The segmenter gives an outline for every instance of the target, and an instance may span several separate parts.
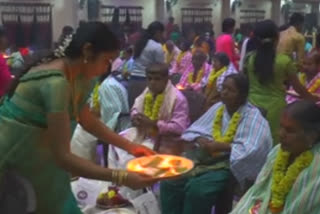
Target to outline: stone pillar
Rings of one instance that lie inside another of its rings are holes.
[[[221,22],[226,18],[230,17],[231,7],[231,0],[222,0],[221,3],[222,3],[221,18]]]
[[[166,22],[166,9],[165,0],[156,0],[155,5],[155,14],[156,20],[164,23]]]
[[[320,3],[319,2],[315,2],[313,3],[312,4],[312,13],[316,14],[317,25],[319,25],[320,22],[319,21],[320,16],[319,15],[319,9]]]
[[[53,41],[57,41],[61,33],[62,29],[65,25],[69,25],[73,27],[74,28],[76,28],[78,24],[78,13],[77,15],[78,7],[78,1],[74,0],[55,0],[53,4]]]
[[[280,26],[283,23],[280,23],[281,17],[281,0],[272,0],[272,12],[271,17],[272,19],[276,24]]]

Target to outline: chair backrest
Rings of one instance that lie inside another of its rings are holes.
[[[134,103],[136,98],[143,92],[146,87],[146,80],[138,80],[130,79],[128,83],[128,89],[127,87],[128,94],[128,98],[129,108],[133,108],[132,107]]]
[[[189,106],[189,116],[191,123],[192,123],[198,119],[200,118],[200,117],[203,113],[205,102],[205,97],[203,94],[196,92],[192,90],[183,90],[182,92],[186,98],[188,102]]]

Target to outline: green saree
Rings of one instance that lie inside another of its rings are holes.
[[[279,139],[280,117],[281,113],[286,105],[285,97],[286,93],[285,82],[288,81],[288,75],[296,73],[296,69],[291,59],[285,55],[280,54],[276,55],[275,60],[274,67],[273,80],[265,84],[261,84],[257,76],[254,71],[254,62],[255,54],[250,54],[246,65],[247,74],[250,82],[249,87],[249,101],[254,105],[263,109],[267,111],[266,119],[268,120],[272,135],[274,144],[275,145],[279,143]]]
[[[36,213],[47,214],[80,214],[81,212],[71,191],[69,174],[57,165],[56,165],[49,147],[46,135],[47,127],[46,114],[50,113],[69,112],[72,117],[75,108],[71,109],[71,100],[69,94],[71,87],[64,75],[63,71],[53,70],[44,70],[42,71],[30,71],[20,79],[19,86],[14,94],[10,99],[6,97],[0,107],[0,177],[9,169],[13,170],[28,180],[31,184],[36,194],[36,202],[37,206]],[[78,78],[73,88],[78,101],[76,106],[80,109],[86,101],[93,84],[88,81],[83,81],[84,78]]]

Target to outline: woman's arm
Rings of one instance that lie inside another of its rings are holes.
[[[48,138],[50,141],[50,145],[52,152],[53,150],[54,157],[58,165],[68,171],[74,174],[93,179],[106,180],[111,181],[111,170],[104,168],[98,166],[90,161],[81,158],[74,155],[70,152],[70,132],[71,134],[70,125],[70,119],[68,113],[49,113],[47,117],[48,121]]]
[[[127,151],[132,154],[136,156],[147,155],[151,155],[155,153],[151,150],[145,147],[137,145],[120,136],[112,131],[107,127],[96,117],[91,113],[88,105],[81,110],[79,117],[80,121],[79,122],[84,129],[96,137],[104,142],[109,143],[115,146]]]
[[[54,159],[59,166],[67,171],[77,175],[91,179],[110,181],[117,182],[117,178],[113,177],[112,174],[113,174],[111,169],[101,167],[97,165],[92,162],[76,156],[70,152],[70,119],[68,113],[49,113],[47,117],[48,123],[48,132],[49,146],[53,154]],[[127,172],[127,179],[123,181],[122,185],[123,184],[130,187],[134,189],[139,189],[151,185],[157,181],[156,179],[146,176],[134,173]]]

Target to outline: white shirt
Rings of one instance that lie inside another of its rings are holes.
[[[154,63],[164,63],[165,61],[165,55],[161,44],[151,39],[149,40],[148,40],[147,44],[141,54],[138,58],[134,60],[132,73],[130,74],[133,76],[144,77],[146,76],[145,72],[145,68]]]

